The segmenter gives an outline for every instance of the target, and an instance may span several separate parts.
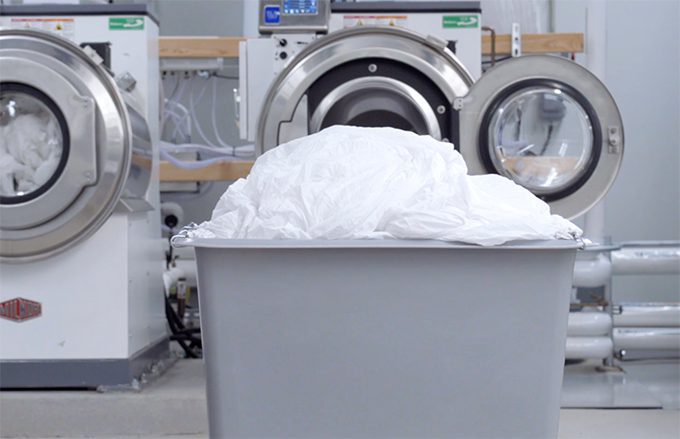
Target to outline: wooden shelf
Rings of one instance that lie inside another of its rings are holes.
[[[178,36],[176,37],[160,37],[159,46],[159,54],[161,58],[238,58],[239,54],[239,43],[246,39],[242,37],[186,37]]]
[[[522,53],[526,54],[555,53],[580,53],[584,51],[584,35],[581,33],[547,33],[545,34],[524,34],[521,36],[522,42]],[[496,35],[496,54],[502,56],[511,55],[511,35]],[[484,35],[482,38],[482,55],[491,55],[491,35]]]
[[[184,169],[178,168],[163,160],[160,165],[160,181],[167,182],[174,182],[217,181],[231,181],[246,177],[249,173],[254,163],[253,161],[227,161],[213,164],[201,169]]]
[[[246,39],[242,37],[187,37],[178,36],[174,37],[160,37],[160,58],[239,58],[239,43]],[[522,34],[522,52],[535,54],[540,53],[580,53],[584,51],[584,35],[580,33],[548,33],[544,34]],[[496,54],[502,56],[510,54],[511,46],[511,35],[496,35]],[[491,55],[491,38],[488,34],[482,36],[482,55]]]

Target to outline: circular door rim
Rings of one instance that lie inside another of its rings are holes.
[[[337,31],[316,40],[291,60],[270,86],[263,103],[259,118],[256,139],[256,152],[260,154],[278,145],[279,126],[282,122],[291,121],[298,105],[308,89],[323,74],[344,63],[365,58],[384,58],[404,63],[426,75],[444,94],[452,102],[456,98],[467,94],[474,81],[471,75],[450,50],[446,48],[446,41],[424,36],[409,30],[390,27],[373,26],[353,28]]]
[[[98,172],[96,184],[84,187],[79,196],[57,216],[38,226],[18,230],[0,228],[0,262],[19,263],[47,258],[64,251],[78,244],[96,232],[112,214],[123,191],[131,163],[132,138],[130,122],[124,101],[112,77],[101,67],[91,59],[75,44],[51,33],[33,30],[0,30],[0,57],[10,57],[16,54],[31,60],[48,61],[48,67],[68,79],[81,95],[92,99],[96,107],[96,120],[97,128],[94,140]]]
[[[594,139],[600,139],[599,144],[593,144],[593,148],[597,148],[599,152],[588,179],[562,197],[547,201],[551,208],[551,212],[567,218],[575,218],[585,213],[604,197],[615,180],[621,165],[623,154],[623,126],[621,116],[614,99],[601,81],[585,68],[572,61],[560,57],[547,55],[528,55],[504,61],[488,71],[474,85],[467,96],[461,100],[460,125],[461,153],[465,159],[470,174],[500,173],[495,169],[490,168],[481,149],[488,147],[483,140],[480,133],[489,131],[484,122],[491,119],[489,113],[494,110],[493,104],[507,95],[507,92],[518,84],[523,83],[528,87],[532,85],[543,85],[546,81],[559,85],[564,85],[586,99],[592,108],[593,128],[598,127],[598,132]]]

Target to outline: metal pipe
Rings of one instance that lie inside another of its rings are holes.
[[[613,344],[611,338],[607,336],[600,337],[567,337],[565,355],[565,359],[603,359],[612,355],[613,349]]]
[[[614,318],[614,326],[619,327],[680,327],[680,303],[622,303],[617,306]]]
[[[612,320],[608,313],[602,312],[570,312],[568,318],[568,323],[567,336],[577,336],[581,337],[585,336],[589,337],[596,336],[608,336],[612,328]]]
[[[680,274],[680,245],[674,244],[651,246],[646,247],[638,245],[632,246],[625,246],[620,250],[612,252],[611,256],[613,274],[627,275],[648,274]]]
[[[618,351],[629,349],[650,350],[680,350],[680,328],[615,328],[613,332],[614,347]]]
[[[490,33],[491,39],[491,64],[492,68],[495,65],[496,61],[496,34],[495,29],[489,26],[483,26],[481,31],[485,31]]]
[[[574,272],[574,278],[573,285],[576,287],[583,287],[596,288],[607,284],[611,278],[612,272],[612,265],[609,259],[605,254],[599,253],[589,254],[584,252],[582,257],[580,254],[575,263]]]

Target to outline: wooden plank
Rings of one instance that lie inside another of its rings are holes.
[[[246,177],[249,173],[254,163],[253,161],[226,161],[213,164],[201,169],[184,169],[178,168],[163,160],[160,165],[160,181],[170,182],[203,181],[231,181]]]
[[[243,37],[188,37],[174,36],[172,37],[160,37],[160,58],[237,58],[239,54],[238,44],[246,38]],[[580,33],[548,33],[544,34],[522,34],[522,53],[580,53],[584,51],[584,35]],[[496,53],[501,56],[509,55],[511,48],[511,35],[496,35]],[[491,55],[491,35],[482,35],[482,55]]]
[[[246,39],[242,37],[159,37],[160,58],[238,58],[239,54],[239,42]]]
[[[581,33],[546,33],[544,34],[522,34],[522,53],[530,54],[547,53],[580,53],[584,51],[584,35]],[[511,55],[511,35],[504,34],[502,35],[496,35],[496,54],[502,56]],[[483,35],[482,40],[482,55],[491,55],[491,35]]]

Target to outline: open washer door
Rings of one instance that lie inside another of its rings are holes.
[[[571,219],[586,212],[606,194],[618,173],[623,154],[623,130],[621,116],[613,99],[604,85],[590,72],[576,63],[560,57],[537,55],[516,58],[503,62],[486,72],[472,88],[469,95],[457,101],[453,106],[460,109],[461,137],[461,150],[471,174],[497,173],[510,178],[550,204],[552,212]]]
[[[64,39],[44,32],[24,30],[9,30],[0,32],[0,255],[3,261],[14,262],[46,257],[68,248],[94,233],[110,215],[121,197],[143,201],[148,186],[152,164],[151,144],[147,125],[142,116],[125,102],[110,74],[77,46]]]
[[[466,95],[473,81],[469,73],[446,46],[447,42],[424,36],[403,29],[371,26],[338,31],[317,40],[296,56],[277,78],[268,91],[259,120],[256,144],[260,154],[280,144],[334,125],[375,126],[390,126],[429,135],[440,140],[458,142],[458,113],[451,110],[454,99]]]

